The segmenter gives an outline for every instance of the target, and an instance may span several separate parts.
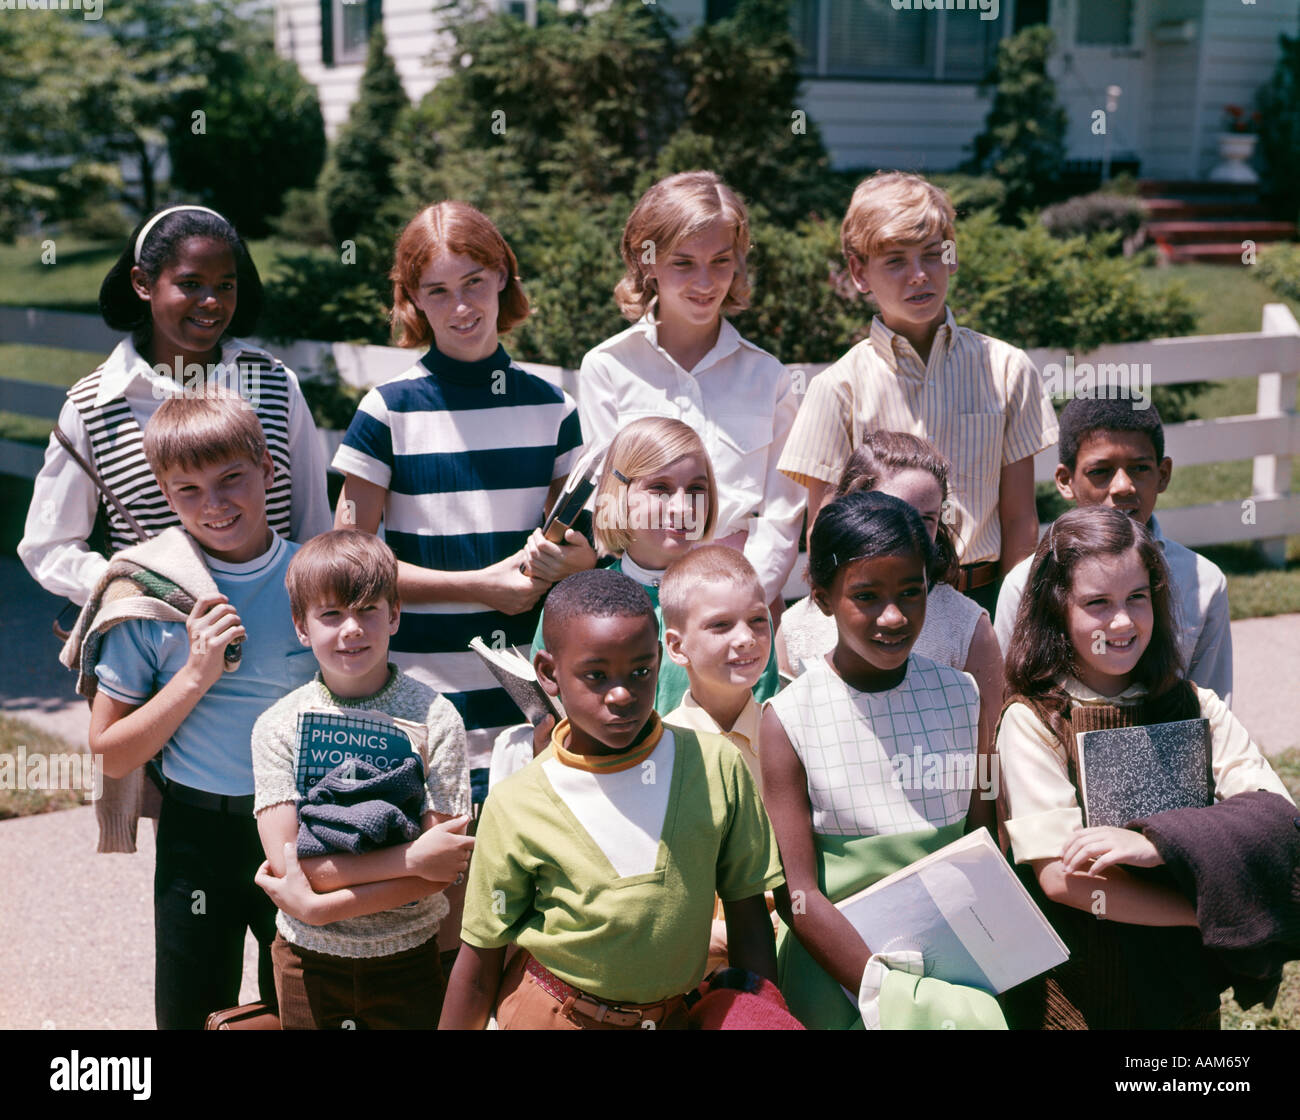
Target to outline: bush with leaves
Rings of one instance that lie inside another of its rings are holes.
[[[344,254],[331,250],[315,250],[281,255],[266,280],[263,306],[257,335],[279,343],[299,339],[361,342],[384,345],[391,343],[387,314],[391,303],[391,286],[386,276],[391,263],[391,246],[362,236],[356,238],[355,261],[351,251]]]
[[[1258,254],[1256,268],[1260,279],[1275,292],[1286,299],[1300,301],[1300,245],[1292,243],[1278,243],[1261,247]]]
[[[1125,240],[1133,238],[1142,224],[1143,210],[1140,201],[1136,198],[1099,191],[1075,197],[1045,208],[1040,214],[1041,223],[1054,237],[1063,238],[1100,233],[1116,232]],[[1117,241],[1114,252],[1119,252],[1123,245]]]
[[[1047,66],[1056,38],[1046,25],[1033,25],[1000,42],[994,71],[980,86],[981,92],[992,89],[994,97],[982,132],[974,139],[969,171],[990,174],[1006,186],[1006,196],[1000,211],[1004,221],[1016,222],[1024,209],[1041,206],[1052,199],[1065,161],[1066,113],[1057,100],[1054,80],[1047,74]]]
[[[372,231],[384,211],[395,202],[394,167],[397,157],[393,135],[398,118],[410,106],[396,69],[387,52],[382,26],[377,25],[372,33],[357,100],[352,105],[348,119],[335,141],[319,183],[333,239],[338,243]]]
[[[1260,112],[1259,149],[1263,165],[1263,186],[1265,196],[1287,220],[1295,220],[1300,212],[1300,38],[1280,34],[1279,39],[1280,53],[1271,77],[1258,91],[1256,101]]]
[[[178,125],[168,136],[173,185],[227,216],[245,236],[263,237],[270,228],[269,218],[280,210],[287,190],[314,186],[327,152],[324,125],[316,92],[292,61],[277,56],[267,27],[263,36],[248,28],[212,53],[204,86],[181,96],[178,102]]]
[[[947,192],[959,219],[985,209],[992,209],[1000,213],[1005,204],[1007,191],[1005,184],[993,176],[958,173],[927,175],[927,179]]]
[[[751,229],[753,245],[748,262],[752,287],[750,308],[736,316],[735,324],[744,336],[789,363],[834,361],[868,332],[872,310],[853,288],[839,249],[839,223],[810,218],[791,231],[756,216]]]
[[[999,225],[987,210],[959,224],[957,234],[958,268],[949,291],[949,303],[959,323],[1024,348],[1059,347],[1079,355],[1105,344],[1191,334],[1197,320],[1185,291],[1175,284],[1154,294],[1142,281],[1136,261],[1113,255],[1117,233],[1057,240],[1037,222],[1023,229]],[[1166,422],[1187,418],[1191,400],[1205,387],[1203,382],[1157,388],[1154,398]]]

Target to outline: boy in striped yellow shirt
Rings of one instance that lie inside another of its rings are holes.
[[[1038,537],[1032,457],[1057,439],[1057,423],[1040,374],[1023,350],[956,324],[945,300],[950,276],[957,268],[953,206],[944,191],[917,175],[880,171],[858,185],[842,225],[841,243],[855,287],[878,306],[868,337],[810,383],[778,466],[781,471],[807,487],[812,516],[832,493],[847,460],[869,430],[905,431],[928,439],[953,464],[951,510],[961,567],[958,588],[993,614],[1001,577],[1034,549]]]

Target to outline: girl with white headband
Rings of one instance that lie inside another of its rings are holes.
[[[166,207],[141,223],[102,283],[99,298],[101,314],[108,327],[128,333],[105,361],[70,389],[35,485],[19,555],[34,579],[52,593],[84,604],[107,564],[106,556],[179,523],[155,482],[143,454],[141,433],[160,402],[168,396],[200,392],[210,384],[237,390],[257,411],[277,471],[267,499],[267,518],[277,533],[299,542],[331,528],[324,461],[312,418],[294,374],[268,353],[235,337],[253,330],[261,307],[262,284],[247,248],[229,221],[202,205]],[[98,518],[103,516],[106,538],[97,551],[90,542]],[[94,481],[77,457],[101,476]]]

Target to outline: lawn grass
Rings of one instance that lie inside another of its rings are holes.
[[[1260,330],[1262,308],[1265,303],[1276,302],[1287,303],[1300,321],[1300,302],[1284,298],[1257,279],[1251,266],[1189,263],[1170,267],[1145,269],[1142,274],[1143,281],[1155,292],[1171,285],[1181,285],[1189,296],[1198,319],[1195,334],[1212,334],[1252,332]]]
[[[95,242],[69,236],[54,238],[55,261],[48,264],[42,262],[43,240],[21,237],[12,245],[0,245],[0,305],[27,306],[98,314],[98,291],[105,276],[124,247],[124,243]],[[268,275],[280,252],[294,247],[268,239],[248,242],[249,250],[262,276]]]
[[[77,807],[86,803],[84,789],[13,789],[19,783],[18,772],[22,770],[27,781],[36,778],[46,785],[53,784],[53,774],[41,780],[33,770],[32,760],[40,756],[81,754],[59,737],[45,733],[16,718],[0,714],[0,820]],[[25,748],[26,769],[19,764],[24,760],[19,751],[20,747]],[[83,776],[89,774],[89,768],[84,762],[89,756],[83,755]]]

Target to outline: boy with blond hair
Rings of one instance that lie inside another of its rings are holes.
[[[437,1025],[444,985],[437,944],[438,925],[450,910],[442,891],[467,868],[474,839],[461,835],[469,821],[469,784],[463,722],[450,701],[388,661],[389,641],[400,621],[397,559],[385,542],[356,530],[335,530],[308,541],[291,560],[286,580],[295,629],[320,666],[317,678],[285,696],[257,719],[252,738],[257,823],[267,860],[256,879],[280,909],[272,955],[283,1029],[364,1028],[432,1028]],[[340,733],[346,729],[377,731],[393,749],[380,766],[373,761],[374,739],[342,751],[354,773],[365,760],[377,769],[362,775],[362,789],[352,792],[336,772],[319,778],[331,790],[328,801],[304,794],[300,778],[325,727],[335,730],[330,742],[354,742]],[[387,803],[399,812],[378,812]]]
[[[737,747],[756,782],[761,783],[758,761],[758,733],[761,709],[752,692],[769,659],[772,643],[772,628],[757,573],[741,553],[725,545],[705,545],[694,550],[667,568],[659,590],[664,623],[664,647],[671,660],[685,669],[691,685],[679,706],[663,718],[666,724],[724,736]]]
[[[294,633],[283,578],[296,547],[269,529],[265,505],[275,471],[257,415],[237,398],[218,392],[197,399],[173,398],[159,405],[144,433],[144,451],[165,498],[183,525],[117,555],[86,607],[77,631],[89,634],[78,663],[93,695],[90,746],[109,777],[125,777],[161,751],[166,786],[157,828],[155,882],[155,1006],[159,1029],[198,1029],[208,1014],[238,1002],[245,930],[251,928],[263,950],[258,976],[264,1001],[274,1003],[268,947],[274,932],[275,908],[252,880],[262,857],[253,811],[252,728],[258,716],[276,699],[310,679],[315,666]],[[140,606],[123,616],[120,587],[109,595],[109,584],[129,568]],[[174,604],[194,600],[187,615]]]
[[[1033,551],[1037,537],[1032,456],[1057,438],[1054,411],[1038,370],[1021,349],[957,325],[946,303],[949,278],[957,269],[953,207],[945,192],[918,175],[880,171],[857,186],[842,225],[841,242],[854,286],[878,306],[868,337],[811,382],[780,461],[779,469],[808,488],[810,513],[815,516],[865,432],[881,429],[910,432],[928,439],[953,465],[952,495],[961,568],[957,587],[993,614],[1000,577]]]

